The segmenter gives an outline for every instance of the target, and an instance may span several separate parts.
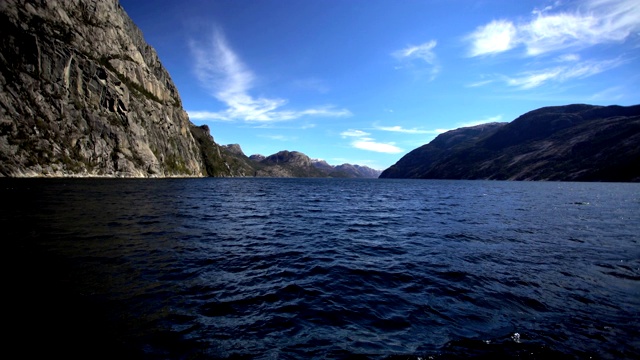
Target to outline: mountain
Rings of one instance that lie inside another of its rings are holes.
[[[286,177],[359,178],[377,178],[381,172],[364,166],[346,164],[335,166],[331,165],[322,160],[312,159],[302,152],[284,150],[272,155],[267,156],[256,154],[247,157],[238,144],[222,145],[223,156],[228,163],[232,164],[236,170],[241,168],[242,176],[271,177]]]
[[[193,125],[183,109],[177,89],[153,48],[145,42],[143,35],[116,0],[37,1],[17,0],[2,0],[0,4],[0,21],[3,25],[0,41],[0,176],[87,176],[142,177],[191,176],[235,176],[239,173],[227,163],[207,129]]]
[[[266,157],[258,163],[260,166],[257,172],[257,176],[276,177],[327,177],[327,174],[316,168],[309,157],[301,152],[284,150]]]
[[[640,181],[640,105],[630,106],[597,106],[581,104],[546,107],[529,112],[508,123],[495,123],[457,129],[441,134],[431,142],[410,152],[381,174],[380,178],[467,179],[583,181]]]
[[[352,178],[376,178],[380,175],[381,171],[370,168],[366,166],[355,165],[349,164],[345,164],[334,166],[329,164],[323,160],[312,160],[313,164],[316,168],[320,169],[326,173],[331,177]]]

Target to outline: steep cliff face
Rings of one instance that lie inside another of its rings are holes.
[[[394,165],[382,173],[380,177],[387,178],[473,179],[514,180],[597,181],[640,181],[640,105],[624,107],[620,106],[598,106],[575,104],[566,106],[546,107],[529,112],[506,124],[457,129],[440,135],[430,143],[410,152]]]
[[[111,176],[134,177],[201,176],[206,174],[201,151],[191,132],[191,124],[183,108],[176,88],[153,48],[145,42],[142,34],[116,0],[80,0],[48,1],[4,0],[0,2],[0,23],[4,24],[0,38],[0,176]],[[230,175],[228,171],[221,169],[219,175]]]

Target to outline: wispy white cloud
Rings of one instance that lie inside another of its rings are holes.
[[[624,87],[620,86],[614,86],[601,91],[594,94],[588,100],[595,101],[608,101],[606,102],[618,101],[623,98],[627,91],[625,91]]]
[[[402,143],[406,145],[410,144],[412,148],[418,147],[430,142],[439,135],[458,128],[469,127],[490,123],[502,122],[503,116],[501,115],[497,115],[495,116],[491,116],[480,119],[463,122],[456,123],[455,127],[449,128],[440,128],[429,130],[419,130],[419,132],[411,132],[409,133],[424,134],[428,134],[431,136],[424,137],[418,142],[411,141]],[[386,130],[387,131],[398,131],[398,128],[403,129],[398,126],[386,128],[394,130]],[[376,127],[376,129],[385,130],[385,128],[383,127]],[[368,138],[363,140],[369,140]],[[407,132],[405,131],[399,131],[402,132]]]
[[[506,83],[510,86],[517,87],[521,89],[529,89],[537,87],[551,80],[556,79],[562,74],[560,66],[555,68],[546,69],[538,71],[532,71],[519,74],[517,77],[509,78],[505,78]]]
[[[573,54],[565,54],[561,55],[557,58],[556,59],[557,62],[575,62],[580,60],[580,55],[571,53]]]
[[[360,130],[348,129],[350,130],[343,131],[340,135],[343,137],[361,137],[368,136],[371,134]]]
[[[488,79],[486,80],[482,80],[465,85],[467,87],[471,87],[471,88],[475,87],[479,87],[483,86],[496,82],[496,79]]]
[[[306,123],[304,122],[292,124],[293,123],[288,123],[285,126],[283,122],[252,122],[242,126],[244,128],[259,129],[263,129],[294,130],[305,130],[315,128],[317,125],[314,123]]]
[[[432,40],[423,44],[415,46],[409,46],[403,49],[394,52],[393,55],[398,58],[421,59],[432,65],[436,58],[435,54],[433,50],[437,44],[436,40]]]
[[[255,75],[244,64],[233,51],[220,30],[215,30],[210,43],[205,45],[191,40],[190,46],[194,61],[194,72],[201,84],[208,89],[213,97],[227,105],[227,109],[218,112],[200,111],[189,111],[190,117],[202,120],[242,120],[256,122],[269,122],[291,120],[306,116],[331,117],[343,117],[352,115],[347,109],[337,109],[332,106],[328,106],[299,110],[278,110],[289,102],[279,98],[254,97],[248,92],[254,87]]]
[[[640,3],[636,0],[591,0],[585,2],[577,9],[572,12],[561,12],[557,13],[539,12],[535,13],[535,18],[530,22],[521,26],[523,41],[527,49],[527,55],[537,55],[552,51],[570,48],[581,48],[603,43],[619,42],[624,40],[630,35],[640,29]]]
[[[358,149],[376,152],[394,154],[403,152],[404,150],[396,146],[394,142],[384,143],[378,142],[374,139],[369,137],[370,133],[360,130],[349,129],[341,133],[342,138],[352,138],[351,146]]]
[[[427,130],[415,128],[408,129],[401,126],[376,126],[376,129],[379,130],[391,132],[394,132],[410,134],[431,134],[438,133],[437,130]]]
[[[368,138],[361,138],[363,139],[356,140],[352,142],[352,146],[358,149],[371,151],[375,152],[384,153],[395,154],[403,152],[404,150],[394,145],[394,143],[384,143],[376,142],[372,139]]]
[[[472,46],[469,52],[469,56],[475,56],[493,54],[506,51],[512,48],[516,45],[517,39],[516,40],[517,31],[516,27],[511,21],[503,20],[495,20],[488,24],[477,28],[474,32],[467,36],[467,40],[471,42]]]
[[[503,75],[497,74],[491,75],[488,80],[486,74],[482,77],[486,79],[465,85],[468,87],[480,87],[499,82],[520,90],[524,90],[533,89],[549,83],[563,83],[575,79],[583,79],[612,69],[620,66],[630,61],[621,58],[601,60],[596,60],[580,61],[580,55],[568,54],[567,55],[556,58],[552,65],[547,67],[524,71],[518,73],[514,75]]]
[[[621,42],[640,30],[640,3],[636,0],[589,0],[583,2],[579,2],[580,6],[574,9],[567,9],[563,11],[555,11],[555,8],[548,7],[542,10],[534,10],[532,17],[529,21],[515,23],[510,20],[497,20],[483,26],[479,27],[465,38],[471,45],[469,51],[470,56],[490,55],[507,51],[521,45],[525,47],[527,56],[535,56],[559,50],[578,49],[604,43]]]
[[[290,141],[299,139],[297,137],[293,137],[282,135],[259,135],[260,137],[278,141]]]
[[[188,116],[189,114],[190,119],[201,120],[210,120],[227,121],[234,120],[223,113],[218,112],[202,111],[188,111]]]
[[[584,78],[595,75],[619,66],[626,62],[620,59],[612,59],[614,60],[594,61],[586,61],[564,66],[558,66],[532,71],[525,72],[513,77],[505,77],[505,82],[510,86],[516,87],[520,89],[531,89],[542,85],[549,82],[557,82],[561,83],[576,78]]]
[[[437,43],[434,39],[420,45],[414,46],[409,46],[403,49],[393,52],[392,55],[399,60],[404,61],[409,61],[409,62],[417,60],[424,62],[429,65],[430,80],[433,80],[441,70],[441,68],[437,61],[437,57],[434,51]]]
[[[488,123],[502,122],[503,116],[501,115],[495,115],[497,116],[492,116],[483,118],[481,119],[458,123],[458,127],[470,127]]]

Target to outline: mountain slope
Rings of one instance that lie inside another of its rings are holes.
[[[640,181],[640,105],[626,107],[618,106],[596,106],[580,104],[541,108],[525,114],[508,124],[492,124],[454,130],[440,135],[430,143],[412,151],[382,173],[381,178],[481,179],[514,180],[608,181]]]

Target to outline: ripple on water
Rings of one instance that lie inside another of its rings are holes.
[[[172,181],[54,181],[29,183],[34,196],[0,214],[5,240],[13,245],[12,253],[21,264],[35,264],[42,278],[26,277],[19,293],[25,302],[50,297],[56,287],[72,292],[103,315],[101,321],[82,322],[85,313],[54,299],[37,310],[38,319],[61,323],[54,314],[64,312],[72,324],[114,329],[114,343],[125,344],[123,353],[163,358],[403,358],[640,358],[640,344],[630,340],[640,338],[638,310],[640,211],[636,185],[439,181],[370,181],[314,179],[185,179]],[[64,331],[51,339],[64,343]],[[0,187],[7,194],[19,185]]]

